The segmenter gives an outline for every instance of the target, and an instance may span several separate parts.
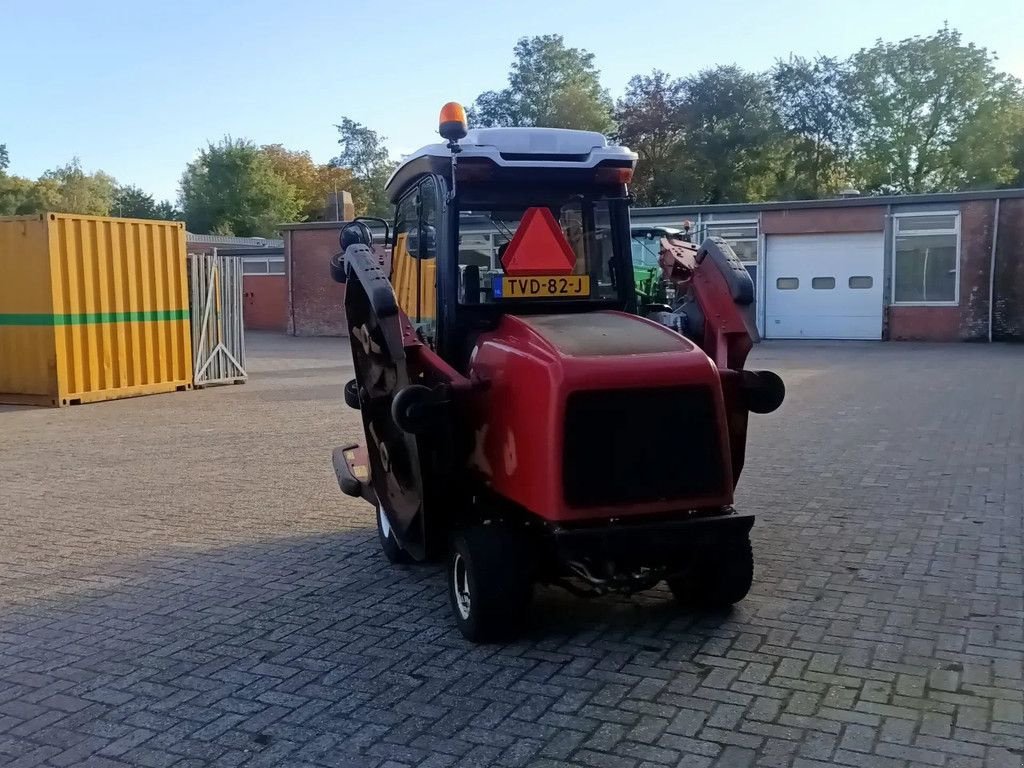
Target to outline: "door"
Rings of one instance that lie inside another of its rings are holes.
[[[880,339],[882,330],[883,260],[883,233],[877,232],[791,235],[767,235],[766,240],[765,271],[765,337],[781,339]]]

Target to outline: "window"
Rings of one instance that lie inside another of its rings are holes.
[[[498,193],[488,189],[462,192],[459,216],[460,238],[459,242],[460,298],[463,303],[484,304],[506,300],[502,279],[505,275],[501,259],[529,208],[546,208],[555,219],[575,256],[572,276],[588,277],[589,293],[578,297],[599,300],[617,299],[618,291],[613,273],[613,217],[622,214],[613,212],[611,202],[603,197],[572,193],[563,190],[527,189]],[[588,285],[580,281],[569,281],[574,286]]]
[[[922,304],[956,304],[958,300],[959,213],[897,215],[894,220],[893,303]]]
[[[814,277],[812,280],[812,289],[834,289],[836,284],[835,277]]]
[[[492,239],[492,235],[488,233],[484,234],[461,233],[459,244],[459,261],[462,266],[473,265],[482,269],[491,270],[495,269],[495,250]]]
[[[756,222],[713,222],[707,224],[705,228],[705,236],[718,236],[725,240],[733,249],[739,259],[743,262],[753,263],[757,261],[758,231],[758,226]]]
[[[794,290],[799,288],[799,279],[795,277],[781,277],[776,279],[776,286],[778,290]]]
[[[848,281],[848,287],[851,289],[869,289],[873,287],[873,278],[870,276],[851,276]]]
[[[248,275],[284,275],[285,271],[284,256],[244,256],[242,259],[242,266],[243,274]]]
[[[395,224],[395,241],[392,252],[392,282],[399,305],[409,317],[422,339],[433,346],[436,327],[436,259],[437,245],[436,230],[440,199],[434,178],[426,178],[402,197],[397,206]]]

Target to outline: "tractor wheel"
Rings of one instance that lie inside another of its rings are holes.
[[[450,604],[458,628],[468,640],[479,643],[512,640],[523,628],[532,594],[532,583],[526,549],[517,535],[501,525],[479,525],[456,533],[453,538],[448,560],[447,575]]]
[[[404,550],[400,546],[391,527],[387,520],[383,509],[379,507],[377,514],[377,524],[378,536],[383,553],[389,562],[393,564],[408,564],[412,562],[411,556]]]
[[[666,579],[667,584],[676,600],[683,606],[708,611],[722,610],[742,600],[748,593],[753,581],[753,558],[749,536],[745,535],[698,554],[694,559],[691,571],[685,575]]]

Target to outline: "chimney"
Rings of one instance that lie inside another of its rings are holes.
[[[839,195],[840,198],[847,199],[860,197],[860,191],[852,187],[848,187],[840,190]]]
[[[353,201],[350,193],[346,191],[329,192],[324,211],[324,221],[349,221],[355,218],[355,213]]]

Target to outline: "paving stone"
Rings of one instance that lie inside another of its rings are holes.
[[[1024,521],[1024,381],[1019,348],[972,345],[765,343],[754,349],[752,366],[780,371],[789,397],[777,414],[751,417],[751,436],[735,505],[759,517],[752,532],[756,576],[753,592],[728,615],[680,613],[663,587],[638,596],[581,602],[553,589],[539,588],[533,627],[521,641],[503,646],[471,647],[452,627],[439,567],[390,567],[379,553],[370,508],[339,493],[327,461],[330,447],[361,438],[358,415],[342,405],[339,389],[351,373],[345,341],[250,335],[250,382],[241,387],[141,398],[60,410],[0,408],[0,764],[7,766],[375,768],[755,766],[762,768],[982,768],[1020,765],[1024,719],[1024,632],[1021,628]]]

